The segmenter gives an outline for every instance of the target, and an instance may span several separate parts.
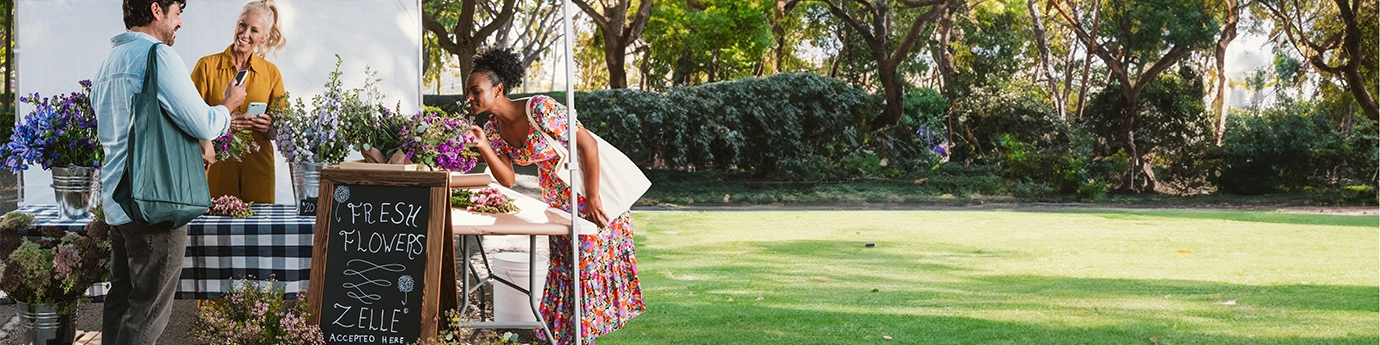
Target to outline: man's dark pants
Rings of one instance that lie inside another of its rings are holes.
[[[102,331],[102,343],[110,345],[154,344],[169,322],[172,304],[182,269],[185,250],[188,240],[187,227],[171,228],[167,223],[151,226],[131,223],[111,227],[112,255],[110,282],[111,286],[104,303]]]

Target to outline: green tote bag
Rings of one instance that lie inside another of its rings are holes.
[[[125,170],[113,196],[134,222],[149,225],[169,223],[175,228],[183,226],[204,213],[211,205],[207,180],[198,140],[183,131],[165,114],[158,100],[158,91],[156,49],[160,43],[156,43],[149,49],[146,73],[142,91],[133,95],[131,99],[132,124],[130,129]]]

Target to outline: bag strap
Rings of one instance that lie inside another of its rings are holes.
[[[525,109],[529,123],[533,128],[542,134],[549,146],[553,148],[561,158],[561,162],[564,162],[568,156],[568,150],[558,142],[554,140],[554,138],[541,122],[536,120],[536,115],[531,111],[532,107],[532,102],[537,100],[535,95],[526,102]]]
[[[557,165],[558,169],[565,167],[569,154],[568,150],[557,142],[546,128],[540,122],[536,120],[535,115],[532,111],[532,102],[536,101],[537,95],[527,101],[525,105],[525,112],[530,125],[537,131],[541,133],[550,148],[556,151],[558,158]],[[557,179],[563,182],[569,183],[564,176],[558,172],[554,174]]]
[[[157,80],[158,76],[157,69],[157,48],[161,43],[156,42],[149,47],[149,49],[143,88],[143,93],[153,94],[155,98],[157,96],[159,89]]]

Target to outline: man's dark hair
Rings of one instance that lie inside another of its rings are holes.
[[[123,20],[127,30],[136,27],[145,26],[151,23],[155,19],[149,5],[156,2],[165,12],[175,3],[180,4],[184,11],[187,6],[185,0],[124,0],[122,5],[123,11]]]
[[[504,84],[504,94],[521,86],[525,70],[521,63],[521,58],[509,48],[500,48],[498,49],[490,49],[479,54],[474,59],[474,66],[471,73],[485,73],[493,85]]]

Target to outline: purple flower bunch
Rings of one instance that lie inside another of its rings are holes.
[[[401,149],[408,153],[409,160],[429,167],[453,171],[467,172],[475,167],[480,154],[475,148],[476,140],[469,132],[472,124],[462,118],[447,115],[442,111],[433,108],[413,117],[411,125],[402,127],[399,133],[402,143]]]
[[[67,231],[54,227],[33,229],[33,216],[18,212],[10,212],[0,223],[0,260],[5,268],[0,273],[0,289],[16,300],[30,303],[51,305],[62,311],[75,309],[90,285],[103,280],[109,268],[110,247],[108,235],[109,225],[99,218],[77,231]]]
[[[212,199],[212,206],[208,209],[207,214],[218,216],[229,216],[239,218],[247,218],[258,214],[251,209],[253,202],[244,202],[235,196],[225,195]]]
[[[256,344],[313,345],[326,343],[320,326],[307,323],[312,314],[308,304],[306,291],[299,292],[297,303],[287,303],[284,299],[284,287],[274,279],[266,281],[253,281],[247,277],[230,283],[229,289],[221,295],[222,299],[200,305],[190,326],[194,340],[200,344],[233,344],[252,345]]]
[[[259,151],[261,148],[259,144],[254,141],[251,130],[247,129],[233,130],[213,140],[213,147],[215,151],[215,160],[220,161],[230,160],[241,161],[243,155]]]
[[[474,191],[463,189],[456,189],[452,191],[451,203],[451,207],[458,208],[464,208],[469,211],[473,212],[490,213],[514,213],[520,211],[512,199],[495,188],[490,187]]]
[[[274,114],[275,143],[279,151],[289,163],[299,162],[308,163],[340,163],[350,151],[349,134],[353,125],[349,119],[353,111],[359,111],[359,90],[346,90],[342,88],[340,68],[341,60],[337,54],[336,70],[329,74],[329,80],[325,85],[327,93],[313,96],[310,109],[305,105],[301,98],[293,99],[290,106],[270,108],[278,112]],[[289,95],[286,93],[274,102],[280,104],[288,104]]]
[[[54,167],[76,166],[98,168],[103,158],[103,151],[98,142],[96,117],[90,101],[91,81],[83,80],[78,83],[83,87],[81,91],[44,98],[37,93],[19,98],[20,102],[28,103],[35,107],[15,129],[7,144],[0,146],[0,156],[6,169],[16,173],[28,169],[29,164],[39,163],[45,170]]]

